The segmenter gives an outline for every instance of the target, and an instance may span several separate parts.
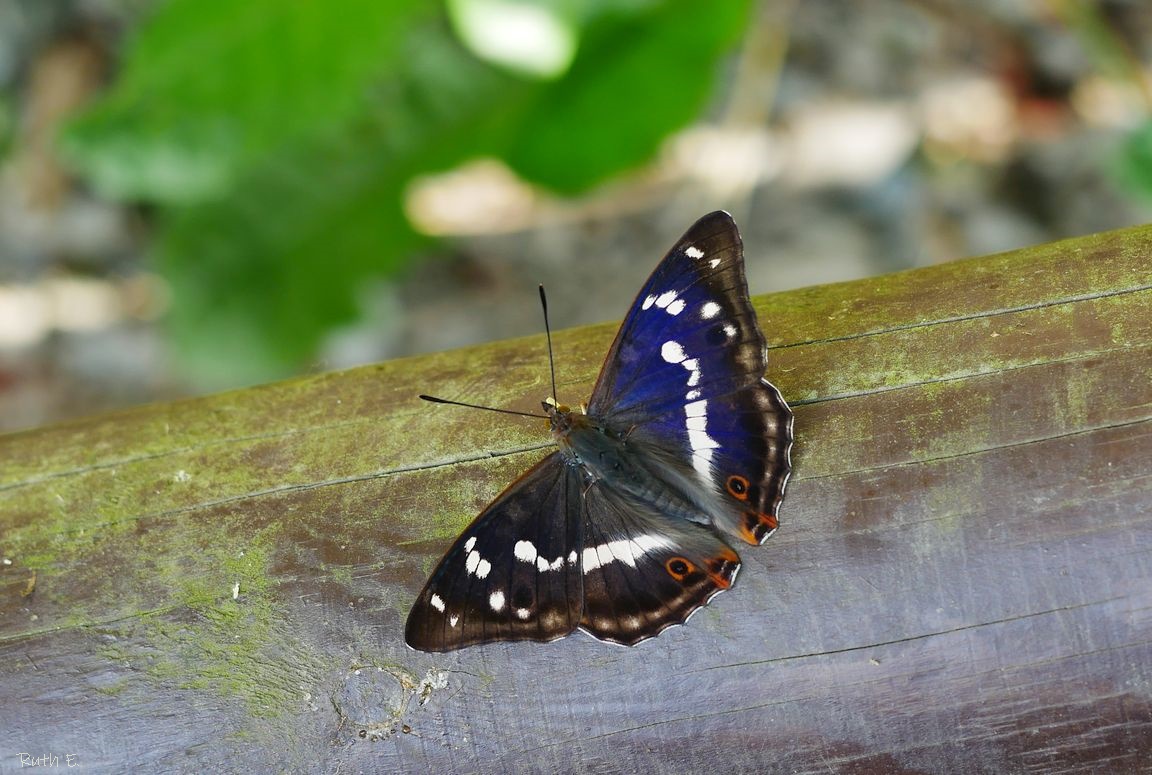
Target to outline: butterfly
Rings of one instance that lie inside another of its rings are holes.
[[[493,641],[551,641],[580,629],[601,640],[632,646],[688,619],[691,614],[734,583],[741,561],[730,542],[759,545],[778,528],[777,513],[791,469],[792,413],[777,389],[765,379],[766,345],[749,299],[740,236],[731,215],[718,210],[698,220],[665,256],[639,292],[610,349],[586,408],[569,408],[552,398],[542,403],[558,448],[505,489],[463,532],[432,573],[408,616],[404,639],[415,650],[440,652]]]

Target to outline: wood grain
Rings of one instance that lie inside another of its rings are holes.
[[[884,277],[758,298],[757,310],[772,346],[769,375],[796,409],[795,469],[778,534],[760,549],[744,549],[740,582],[690,621],[630,650],[576,635],[554,644],[499,644],[439,656],[411,652],[400,637],[408,607],[443,550],[483,505],[549,447],[542,424],[419,403],[418,391],[530,410],[548,390],[542,338],[509,341],[112,415],[0,438],[0,772],[19,770],[19,754],[69,756],[88,771],[493,772],[1133,772],[1152,768],[1152,231],[1147,226]],[[611,324],[563,332],[556,337],[561,399],[585,398],[615,329]]]

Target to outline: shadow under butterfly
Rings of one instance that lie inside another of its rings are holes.
[[[571,409],[552,398],[543,403],[558,448],[505,489],[464,531],[434,570],[408,616],[404,639],[414,649],[438,652],[494,641],[526,640],[551,641],[580,629],[601,640],[632,646],[688,619],[691,614],[734,583],[741,562],[729,539],[758,546],[778,528],[777,512],[791,468],[792,413],[776,388],[765,379],[766,345],[748,297],[740,235],[730,215],[718,210],[698,220],[667,254],[639,292],[610,349],[586,409]]]

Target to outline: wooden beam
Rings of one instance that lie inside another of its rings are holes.
[[[549,448],[542,423],[419,403],[419,391],[531,411],[549,391],[542,336],[509,341],[163,405],[0,437],[0,771],[18,770],[22,756],[54,756],[96,770],[203,771],[565,771],[1007,772],[1136,771],[1152,758],[1152,227],[1141,227],[867,280],[760,297],[756,307],[771,345],[769,375],[796,409],[795,469],[778,534],[760,549],[744,548],[739,583],[682,626],[629,650],[578,635],[550,644],[495,644],[437,656],[409,651],[401,640],[406,611],[441,553],[487,501]],[[585,398],[615,329],[604,325],[561,332],[556,338],[561,399]]]

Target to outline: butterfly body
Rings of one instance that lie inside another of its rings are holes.
[[[693,488],[676,460],[660,461],[650,456],[641,446],[628,444],[627,434],[583,413],[569,410],[563,405],[555,407],[545,404],[550,413],[553,435],[567,464],[580,468],[586,485],[610,488],[624,496],[653,505],[666,516],[705,523],[704,498],[692,499]],[[700,495],[702,490],[695,488]]]
[[[602,640],[632,645],[679,623],[734,582],[741,561],[722,536],[758,545],[777,528],[777,511],[790,470],[792,414],[776,389],[764,379],[765,344],[748,297],[739,235],[729,215],[718,211],[700,219],[665,257],[640,292],[614,341],[585,411],[550,402],[543,403],[558,449],[513,483],[464,531],[433,573],[409,616],[405,641],[415,649],[442,651],[495,640],[553,640],[579,628]]]

